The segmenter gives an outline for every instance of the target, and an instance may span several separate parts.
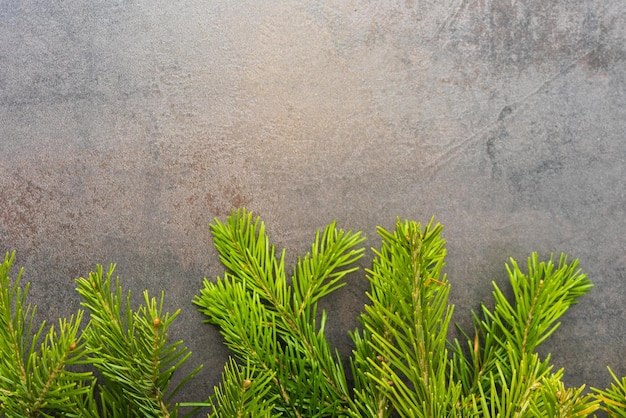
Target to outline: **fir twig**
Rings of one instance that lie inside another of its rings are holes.
[[[90,326],[85,330],[86,342],[92,364],[100,370],[107,383],[101,387],[103,409],[114,415],[162,417],[176,416],[178,412],[178,405],[170,405],[171,398],[176,389],[170,393],[169,386],[174,373],[191,355],[186,348],[181,346],[182,342],[168,343],[167,332],[172,322],[180,311],[170,314],[163,311],[163,293],[159,303],[144,291],[144,303],[136,312],[130,308],[130,292],[124,297],[118,278],[113,279],[114,265],[111,265],[105,276],[101,265],[86,278],[77,279],[77,290],[84,300],[81,304],[90,311],[91,317]],[[183,384],[199,371],[199,367],[183,379]]]
[[[15,252],[6,255],[4,261],[0,266],[0,411],[10,416],[32,417],[47,416],[61,413],[78,415],[84,398],[91,395],[91,387],[86,384],[92,377],[91,373],[71,371],[70,367],[84,363],[84,346],[79,333],[83,312],[79,311],[67,320],[59,320],[58,331],[52,325],[44,335],[45,321],[33,332],[35,308],[26,303],[30,283],[21,288],[22,269],[12,283],[10,276],[11,269],[15,256]]]
[[[194,301],[207,316],[207,321],[219,325],[227,343],[241,361],[272,375],[272,395],[278,395],[277,409],[291,412],[296,416],[330,416],[337,411],[345,410],[351,401],[344,370],[337,355],[333,353],[324,335],[326,315],[323,311],[318,318],[317,302],[323,297],[343,286],[342,279],[356,268],[348,267],[361,257],[363,249],[354,249],[363,239],[357,234],[342,231],[333,223],[317,234],[310,252],[298,261],[289,285],[284,267],[285,251],[278,257],[265,232],[264,223],[245,210],[233,211],[225,224],[216,220],[211,229],[220,258],[229,271],[214,283],[205,280],[204,287]]]
[[[609,417],[626,417],[626,377],[618,378],[611,368],[607,368],[613,380],[611,387],[603,390],[593,388],[593,390],[596,394],[597,398],[602,402],[602,410],[606,412]]]
[[[366,366],[364,379],[357,380],[356,394],[360,402],[359,408],[379,416],[388,416],[389,410],[395,410],[402,416],[430,417],[437,416],[447,416],[457,404],[461,392],[457,384],[449,379],[449,364],[446,347],[447,331],[453,309],[448,303],[449,285],[442,272],[445,254],[445,242],[441,237],[442,226],[432,221],[424,227],[415,222],[398,220],[395,231],[391,232],[378,228],[383,241],[380,251],[376,251],[372,269],[367,271],[371,286],[368,296],[371,301],[361,318],[364,330],[362,335],[355,334],[357,346],[355,366]],[[389,404],[382,402],[379,392],[383,394]],[[367,350],[362,348],[363,343],[370,346]]]

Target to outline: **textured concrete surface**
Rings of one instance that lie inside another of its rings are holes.
[[[276,244],[295,255],[306,250],[315,231],[336,217],[343,228],[364,230],[370,247],[378,244],[374,226],[392,227],[397,215],[426,222],[433,216],[444,225],[449,247],[448,269],[457,321],[467,323],[469,311],[490,298],[490,280],[506,283],[504,264],[511,255],[523,261],[530,252],[565,252],[577,258],[597,287],[564,317],[561,330],[543,347],[566,372],[567,383],[605,387],[609,381],[606,365],[626,376],[624,349],[626,342],[626,186],[626,11],[621,1],[469,0],[336,1],[242,0],[196,1],[4,1],[0,3],[0,251],[16,250],[41,318],[55,318],[79,308],[72,279],[88,273],[98,263],[116,262],[123,283],[138,297],[144,288],[155,294],[165,288],[168,309],[183,309],[177,333],[193,350],[192,362],[206,364],[189,399],[204,398],[218,378],[227,355],[216,330],[204,325],[191,303],[204,278],[222,273],[207,227],[214,216],[223,217],[234,207],[245,206],[262,215]],[[364,303],[365,278],[358,275],[325,305],[332,310],[331,339],[345,353],[349,352],[347,333]]]

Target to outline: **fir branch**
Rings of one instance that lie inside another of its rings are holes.
[[[473,312],[474,332],[473,338],[461,330],[467,340],[467,350],[463,350],[458,341],[453,344],[454,367],[463,387],[464,395],[480,392],[482,399],[486,402],[491,398],[493,387],[499,387],[505,382],[509,382],[520,366],[523,357],[531,355],[539,344],[549,337],[560,325],[557,321],[571,305],[577,303],[578,298],[588,292],[593,286],[578,267],[578,259],[568,263],[565,254],[561,255],[558,265],[554,265],[552,256],[547,262],[539,262],[538,255],[534,252],[528,260],[528,273],[524,274],[513,258],[507,270],[514,297],[512,303],[506,298],[503,291],[493,281],[495,305],[492,312],[483,304],[481,308],[482,318]],[[549,355],[541,364],[548,368]]]
[[[292,285],[296,290],[293,294],[293,311],[296,317],[300,317],[305,314],[308,308],[316,306],[316,302],[320,299],[345,285],[341,280],[349,273],[356,271],[359,267],[347,268],[343,267],[353,264],[361,256],[363,249],[353,249],[355,245],[362,241],[358,234],[354,234],[337,229],[335,220],[325,227],[322,233],[316,232],[315,240],[311,247],[311,251],[303,257],[298,259],[297,265],[294,269]]]
[[[566,388],[562,381],[563,370],[560,370],[542,379],[538,389],[535,401],[531,406],[531,413],[535,416],[543,416],[553,418],[577,418],[587,417],[598,410],[600,406],[600,400],[596,398],[591,394],[584,394],[585,385],[578,388]]]
[[[242,361],[250,361],[262,370],[276,372],[272,381],[276,386],[274,393],[279,395],[283,408],[292,411],[295,415],[316,416],[327,411],[345,408],[351,402],[344,372],[338,356],[333,354],[324,335],[326,317],[324,312],[317,318],[317,303],[319,299],[343,286],[342,279],[355,269],[349,266],[362,256],[362,249],[353,248],[363,240],[359,235],[337,229],[334,222],[317,234],[309,254],[298,259],[290,285],[287,284],[284,265],[285,250],[278,257],[265,232],[265,224],[244,209],[232,213],[225,223],[216,220],[211,229],[221,261],[229,271],[214,284],[205,280],[204,287],[194,301],[211,322],[219,325],[228,344]],[[263,348],[270,349],[269,355],[258,355]]]
[[[626,377],[618,378],[611,368],[607,368],[613,380],[611,387],[603,390],[593,388],[594,393],[595,392],[598,399],[603,402],[602,406],[602,410],[606,412],[609,417],[626,417]]]
[[[510,304],[498,286],[494,282],[494,297],[496,301],[495,315],[492,319],[498,322],[500,327],[511,332],[511,340],[518,345],[519,352],[531,353],[560,326],[558,320],[570,306],[576,303],[578,298],[588,292],[593,286],[582,272],[578,268],[578,259],[568,264],[566,255],[562,254],[559,260],[558,266],[554,266],[552,256],[547,263],[539,262],[538,253],[533,253],[528,262],[528,273],[524,274],[513,259],[507,269],[514,294],[515,306]]]
[[[10,271],[15,256],[15,252],[6,255],[4,262],[0,267],[0,360],[0,409],[12,416],[47,416],[53,413],[78,413],[83,398],[90,396],[90,388],[83,383],[92,379],[91,372],[71,372],[68,367],[83,363],[84,347],[80,339],[79,330],[83,314],[80,310],[76,316],[72,315],[69,320],[59,320],[58,331],[52,325],[44,335],[45,323],[41,324],[35,333],[31,333],[34,323],[34,307],[25,304],[30,284],[22,288],[20,284],[22,269],[11,285]]]
[[[376,257],[368,274],[372,289],[368,294],[371,301],[361,319],[364,329],[363,337],[375,355],[364,359],[358,359],[359,364],[366,362],[370,371],[366,372],[372,383],[358,388],[358,397],[365,398],[364,389],[381,391],[388,399],[392,407],[402,415],[427,416],[445,416],[457,402],[460,392],[456,384],[449,379],[446,343],[447,328],[452,314],[452,307],[447,304],[449,289],[445,276],[441,273],[445,255],[445,241],[440,237],[442,226],[431,221],[424,229],[419,223],[398,220],[395,231],[391,232],[378,228],[384,243],[379,251],[375,251]],[[383,417],[387,408],[378,400],[368,407]]]
[[[247,417],[272,418],[282,416],[280,412],[275,411],[274,403],[277,399],[278,395],[270,393],[271,383],[274,378],[273,371],[259,371],[248,363],[244,368],[231,359],[225,367],[222,377],[222,383],[216,388],[214,396],[210,400],[210,404],[213,410],[208,418],[231,417]]]
[[[168,394],[171,380],[178,367],[187,360],[190,354],[185,347],[181,347],[182,342],[168,343],[167,330],[180,311],[171,314],[163,312],[163,293],[159,304],[144,291],[144,303],[136,312],[130,308],[130,291],[125,298],[117,277],[113,283],[114,265],[111,265],[105,276],[101,265],[86,278],[77,279],[77,291],[84,299],[81,304],[91,312],[91,325],[85,330],[87,348],[93,365],[101,371],[107,384],[101,387],[102,393],[103,409],[116,413],[121,410],[129,416],[147,416],[162,417],[177,413],[178,405],[170,406],[169,401],[171,397],[180,386]],[[199,371],[200,366],[183,379],[184,384]]]
[[[27,371],[33,384],[37,389],[38,395],[32,407],[32,411],[39,411],[43,409],[58,409],[63,410],[68,407],[67,400],[68,396],[84,396],[88,394],[88,387],[83,385],[84,381],[91,380],[92,376],[90,372],[79,373],[66,370],[70,366],[83,363],[84,345],[80,340],[79,329],[83,315],[83,311],[79,311],[76,317],[72,315],[69,320],[59,320],[59,334],[55,332],[54,327],[50,328],[38,352],[31,350],[28,356],[28,364]]]
[[[20,269],[16,278],[11,285],[10,271],[15,258],[15,252],[5,255],[4,261],[0,267],[0,321],[1,342],[0,348],[2,355],[0,360],[3,367],[2,378],[16,384],[26,385],[27,373],[23,355],[24,355],[27,335],[31,334],[35,309],[26,303],[26,299],[30,286],[29,282],[22,290],[20,283],[24,269]],[[43,329],[43,323],[36,334],[40,335]]]

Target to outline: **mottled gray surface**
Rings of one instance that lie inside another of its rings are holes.
[[[294,255],[307,249],[315,230],[336,218],[343,228],[364,230],[370,247],[378,244],[374,226],[392,227],[397,215],[427,222],[433,214],[444,225],[449,247],[448,270],[457,320],[467,324],[469,311],[490,298],[490,280],[506,283],[504,264],[511,255],[523,261],[532,250],[543,255],[564,251],[577,258],[597,287],[565,316],[562,328],[544,348],[565,371],[568,384],[605,387],[609,381],[606,365],[625,376],[626,185],[626,9],[621,1],[593,0],[547,1],[543,0],[315,1],[262,0],[172,1],[0,1],[0,251],[16,249],[42,317],[55,318],[79,308],[72,279],[88,273],[98,263],[117,262],[122,282],[138,296],[145,287],[155,294],[165,288],[168,309],[183,309],[175,337],[183,338],[193,351],[192,362],[206,365],[188,399],[204,398],[217,380],[227,355],[216,330],[204,324],[190,302],[203,280],[221,273],[207,225],[216,216],[223,218],[233,207],[245,206],[262,215],[276,244]],[[365,278],[355,274],[349,286],[329,299],[331,338],[344,354],[350,351],[347,334],[364,302]]]

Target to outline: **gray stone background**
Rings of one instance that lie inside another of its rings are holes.
[[[287,249],[292,258],[308,249],[315,231],[336,218],[342,228],[365,231],[368,247],[379,245],[374,226],[393,227],[397,216],[426,222],[434,215],[444,226],[449,252],[447,269],[457,321],[467,325],[470,311],[491,298],[491,280],[507,284],[504,264],[510,255],[523,262],[533,250],[545,257],[562,251],[578,259],[596,288],[564,316],[562,328],[543,348],[565,372],[568,384],[604,387],[610,383],[606,365],[625,376],[626,187],[626,9],[620,0],[453,0],[341,1],[335,0],[31,1],[1,0],[0,5],[0,251],[17,250],[17,265],[25,267],[24,279],[32,282],[31,302],[38,304],[40,319],[69,315],[80,307],[72,279],[88,274],[98,264],[116,263],[123,284],[138,300],[144,288],[156,295],[164,288],[168,310],[183,309],[173,338],[182,338],[194,353],[190,363],[206,365],[186,399],[205,399],[218,379],[227,355],[217,330],[205,324],[190,302],[206,278],[222,274],[207,225],[215,217],[224,218],[232,208],[245,206],[262,216],[276,245]],[[345,356],[351,351],[347,331],[355,326],[367,285],[362,273],[350,277],[350,284],[324,303],[330,311],[330,338]]]

